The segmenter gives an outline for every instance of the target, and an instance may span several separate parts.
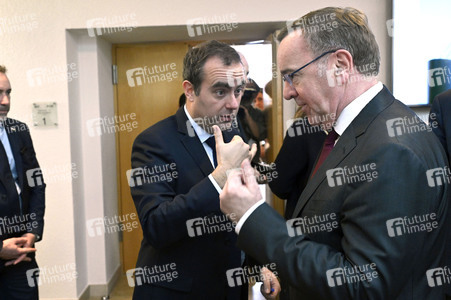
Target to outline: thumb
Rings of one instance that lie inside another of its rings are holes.
[[[218,145],[223,145],[224,143],[222,132],[218,126],[217,125],[213,125],[214,134],[215,138],[216,147],[218,147]]]

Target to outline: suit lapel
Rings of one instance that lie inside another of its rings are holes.
[[[332,150],[329,155],[317,171],[315,175],[309,180],[307,185],[301,195],[298,201],[292,216],[293,218],[299,214],[323,181],[326,179],[326,171],[330,169],[336,168],[355,147],[356,143],[355,134],[351,133],[341,136]]]
[[[292,216],[292,218],[299,216],[302,210],[311,198],[320,185],[326,178],[326,171],[337,167],[349,154],[357,145],[357,140],[360,135],[364,134],[369,125],[371,124],[378,114],[394,102],[395,99],[385,86],[364,108],[350,124],[340,137],[332,151],[318,170],[313,178],[308,181],[307,185],[299,198]]]
[[[20,146],[22,146],[21,145],[18,134],[17,129],[16,127],[9,124],[11,122],[6,122],[5,128],[8,135],[8,139],[10,144],[14,159],[19,182],[19,186],[22,190],[23,188],[23,165]]]
[[[181,134],[180,139],[186,150],[190,155],[199,167],[206,177],[214,170],[210,160],[203,146],[194,130],[191,126],[182,106],[176,113],[176,118],[177,122],[178,130]],[[188,129],[190,129],[191,137],[188,133]]]

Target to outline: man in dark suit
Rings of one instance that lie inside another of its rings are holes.
[[[7,118],[10,107],[10,100],[11,86],[4,66],[0,66],[0,115],[1,119],[0,130],[0,210],[1,214],[0,221],[0,238],[4,247],[0,253],[0,295],[6,299],[38,299],[38,288],[36,284],[30,285],[27,277],[27,271],[38,268],[35,258],[33,245],[41,239],[43,234],[45,202],[45,185],[33,146],[28,127],[22,122]]]
[[[134,299],[240,299],[241,285],[229,283],[226,271],[241,267],[241,252],[236,246],[236,235],[233,231],[233,225],[221,212],[219,206],[219,194],[226,181],[226,170],[239,167],[244,158],[251,158],[257,149],[254,145],[251,151],[239,136],[233,136],[235,124],[233,120],[239,105],[244,84],[243,66],[236,51],[228,45],[214,41],[209,41],[189,50],[184,59],[183,86],[186,97],[186,105],[182,107],[172,116],[159,122],[142,132],[135,140],[132,151],[132,169],[129,173],[131,192],[143,230],[143,239],[135,270],[130,270],[135,279]],[[224,141],[214,144],[212,124],[218,125],[223,129]],[[170,280],[162,274],[176,273]]]
[[[436,135],[438,137],[448,156],[448,161],[451,162],[451,89],[441,93],[434,98],[429,116],[429,120],[432,130]],[[446,265],[450,267],[451,265],[451,229],[448,229],[447,248],[446,253]],[[446,291],[447,299],[451,299],[451,284],[448,284],[445,289]],[[448,211],[448,228],[451,228],[451,208]],[[451,205],[451,189],[448,189],[448,204]]]
[[[286,221],[267,205],[262,202],[248,161],[243,161],[244,175],[232,171],[220,197],[221,210],[227,214],[234,213],[239,220],[236,227],[239,247],[261,263],[274,263],[283,282],[289,282],[291,299],[444,299],[443,288],[449,277],[444,261],[445,243],[445,224],[448,206],[446,199],[447,186],[444,174],[448,163],[444,152],[437,139],[411,110],[393,97],[389,91],[376,78],[379,67],[379,49],[364,14],[356,9],[328,7],[308,14],[294,23],[296,27],[292,32],[282,31],[278,57],[279,68],[285,80],[284,99],[293,98],[306,114],[311,124],[321,124],[330,130],[309,181],[296,206],[291,220]]]

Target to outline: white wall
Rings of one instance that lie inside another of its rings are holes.
[[[79,279],[50,285],[44,283],[40,288],[41,299],[77,299],[89,285],[101,285],[107,283],[119,266],[118,236],[91,237],[87,235],[86,220],[97,217],[117,215],[117,196],[114,135],[88,136],[86,124],[87,119],[114,115],[110,67],[111,57],[110,43],[100,38],[89,38],[84,30],[82,36],[68,29],[86,29],[87,20],[100,17],[110,18],[134,13],[137,27],[183,25],[191,18],[220,16],[235,14],[237,22],[269,22],[283,21],[301,16],[311,10],[330,5],[353,6],[366,12],[381,49],[382,61],[380,79],[391,88],[391,40],[387,33],[386,21],[391,18],[391,1],[352,0],[344,1],[319,0],[315,1],[302,1],[288,0],[284,2],[253,0],[245,1],[231,0],[218,6],[209,1],[186,2],[181,0],[163,1],[116,0],[112,1],[60,1],[56,0],[36,1],[29,0],[19,1],[0,0],[0,63],[8,67],[13,90],[11,116],[31,123],[31,102],[53,101],[58,103],[59,126],[54,129],[31,128],[31,132],[39,161],[43,167],[76,163],[79,178],[48,184],[45,232],[43,241],[38,244],[38,263],[42,266],[62,265],[73,262],[77,265]],[[49,70],[63,66],[75,62],[80,80],[54,80],[39,86],[30,86],[27,77],[27,70],[39,67]],[[139,29],[123,33],[124,39],[133,40],[134,34],[139,34]],[[183,39],[191,40],[187,33]]]

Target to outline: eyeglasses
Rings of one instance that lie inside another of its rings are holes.
[[[305,68],[309,65],[326,55],[337,51],[342,49],[344,48],[338,48],[340,49],[332,50],[328,51],[323,53],[319,56],[314,59],[298,69],[291,73],[283,75],[283,80],[289,83],[290,86],[293,86],[293,81],[292,81],[295,74]]]

